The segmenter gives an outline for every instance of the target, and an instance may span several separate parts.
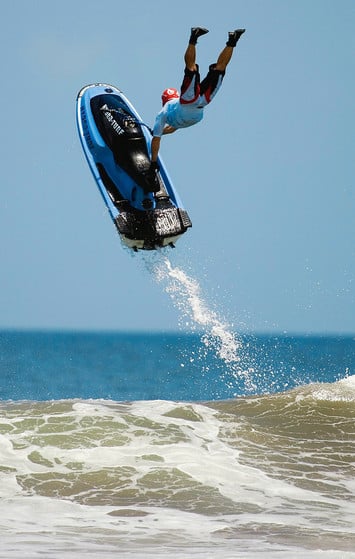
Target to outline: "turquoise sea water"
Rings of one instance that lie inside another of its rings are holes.
[[[211,343],[206,347],[199,334],[143,334],[56,332],[5,332],[0,333],[0,399],[5,400],[45,400],[75,398],[100,398],[124,401],[154,399],[166,399],[195,401],[233,398],[237,396],[278,392],[312,382],[333,382],[355,373],[355,343],[353,337],[238,336],[237,360],[225,361],[218,356],[215,345]]]

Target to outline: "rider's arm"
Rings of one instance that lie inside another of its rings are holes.
[[[158,153],[159,151],[161,138],[158,136],[153,136],[151,144],[151,160],[152,162],[156,162],[157,161]]]
[[[153,132],[153,136],[151,144],[151,161],[156,163],[157,159],[160,146],[161,136],[167,134],[173,133],[176,129],[166,123],[167,116],[165,111],[163,108],[157,116],[156,119]]]
[[[161,138],[160,136],[153,136],[151,144],[151,161],[156,163],[157,159],[160,146]],[[176,131],[177,129],[169,125],[166,125],[163,131],[164,136],[166,134],[170,134]]]
[[[168,125],[166,125],[163,131],[163,135],[168,134],[170,134],[176,131],[177,129],[172,126]]]

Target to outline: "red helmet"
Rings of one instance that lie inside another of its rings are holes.
[[[164,90],[162,94],[162,100],[163,106],[169,101],[172,99],[176,98],[177,100],[180,96],[178,90],[174,88],[168,88]]]

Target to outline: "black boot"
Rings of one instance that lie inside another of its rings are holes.
[[[209,32],[207,29],[198,27],[195,27],[191,28],[191,36],[190,34],[189,44],[196,45],[197,41],[198,38],[203,35]]]
[[[242,34],[245,32],[245,29],[238,29],[236,30],[228,33],[228,40],[226,43],[227,46],[231,47],[235,47]]]

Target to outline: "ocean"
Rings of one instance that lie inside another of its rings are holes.
[[[167,261],[154,272],[180,311],[185,328],[176,333],[37,331],[1,330],[0,336],[0,559],[24,558],[75,559],[83,557],[137,559],[245,559],[319,559],[355,559],[355,337],[239,334],[232,329],[202,298],[198,282]]]

